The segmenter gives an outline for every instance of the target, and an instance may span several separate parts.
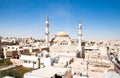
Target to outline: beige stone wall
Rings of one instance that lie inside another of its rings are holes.
[[[18,59],[12,59],[11,57],[10,61],[14,64],[20,64],[20,60]]]
[[[50,48],[50,52],[67,52],[76,51],[77,50],[77,46],[51,46]]]
[[[66,72],[66,78],[73,78],[71,74],[71,70],[70,70]]]
[[[76,41],[73,41],[68,35],[66,36],[56,36],[52,41],[53,44],[50,46],[50,51],[55,52],[55,51],[58,52],[65,52],[76,51],[78,48],[78,43],[77,45]]]

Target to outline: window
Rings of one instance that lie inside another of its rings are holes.
[[[62,76],[60,76],[56,74],[55,73],[55,78],[62,78]]]
[[[33,62],[33,64],[36,64],[36,62]]]
[[[27,63],[27,61],[24,61],[24,63]]]
[[[68,42],[67,41],[63,41],[59,44],[62,45],[68,45]]]

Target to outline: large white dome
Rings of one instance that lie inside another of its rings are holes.
[[[59,32],[54,35],[57,37],[64,37],[68,36],[68,34],[64,32]]]

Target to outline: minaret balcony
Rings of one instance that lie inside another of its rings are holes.
[[[78,34],[78,36],[82,36],[82,34]]]
[[[45,35],[49,35],[49,31],[48,33],[45,33]]]

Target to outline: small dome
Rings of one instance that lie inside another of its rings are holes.
[[[58,37],[65,37],[69,35],[64,32],[58,32],[58,34],[57,32],[55,36]]]

